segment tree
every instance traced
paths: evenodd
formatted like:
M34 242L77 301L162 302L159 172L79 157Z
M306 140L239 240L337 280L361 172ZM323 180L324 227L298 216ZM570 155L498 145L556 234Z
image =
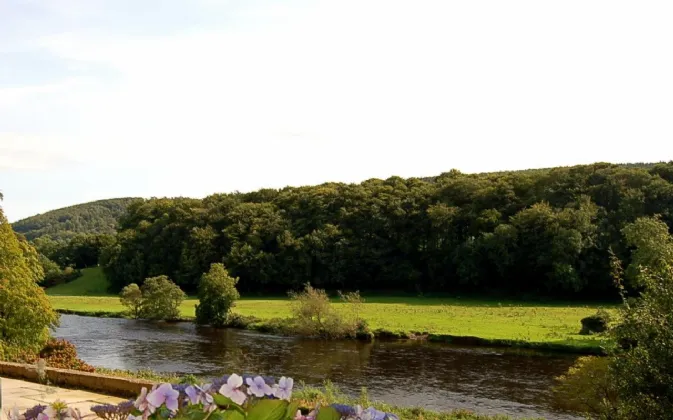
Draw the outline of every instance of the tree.
M144 301L141 289L137 284L133 283L132 284L125 286L120 294L120 301L123 306L127 307L132 315L136 319L140 318L142 314L143 303Z
M222 263L215 263L210 266L208 273L204 273L201 279L198 292L199 303L196 307L196 321L200 324L209 324L216 327L222 327L226 325L228 315L230 310L240 296L235 286L239 279L230 276Z
M630 419L644 418L653 419L669 419L673 410L673 308L673 254L666 251L673 239L667 232L665 224L655 218L641 218L623 228L628 241L636 247L634 251L634 262L639 262L637 273L638 283L643 289L639 297L631 302L626 300L621 312L622 323L612 330L612 337L618 345L613 351L613 357L609 367L611 380L617 390L617 418ZM655 244L660 244L663 250L657 250Z
M19 239L12 229L0 207L0 358L7 357L21 350L38 351L43 347L49 336L49 328L58 325L58 315L53 309L42 288L37 285L37 281L41 279L42 268L38 261L35 249L26 242Z
M667 225L657 217L645 217L638 219L634 222L626 226L622 231L625 237L627 245L634 248L631 263L627 268L626 273L627 279L636 285L641 284L641 275L650 276L654 274L665 275L673 262L673 237L669 234L669 230ZM643 273L644 269L648 273Z
M172 320L179 319L180 315L180 305L186 296L182 290L165 275L147 278L141 288L143 301L142 306L142 318L157 320Z

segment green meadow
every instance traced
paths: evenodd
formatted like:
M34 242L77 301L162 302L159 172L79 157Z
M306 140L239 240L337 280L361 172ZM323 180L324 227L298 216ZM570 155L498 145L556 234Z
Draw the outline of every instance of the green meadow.
M487 339L514 340L539 343L553 343L583 347L600 346L600 337L579 335L581 319L596 312L600 305L586 305L529 303L523 302L448 298L390 297L365 297L362 315L372 329L382 329L394 332L425 332L433 334L477 337ZM85 269L83 276L69 283L46 290L55 309L86 313L107 312L121 314L124 310L117 297L106 293L107 281L99 268ZM242 315L255 316L261 320L291 317L290 300L285 298L244 297L236 303L234 311ZM182 303L181 314L186 318L194 317L197 299L189 298ZM335 300L336 307L343 305Z

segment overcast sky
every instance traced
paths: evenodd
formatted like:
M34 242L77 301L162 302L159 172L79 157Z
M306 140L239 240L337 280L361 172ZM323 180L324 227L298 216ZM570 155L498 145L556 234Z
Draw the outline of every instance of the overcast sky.
M453 168L469 172L594 163L673 160L673 1L511 0L430 1L354 0L315 1L115 0L1 0L0 5L0 189L6 198L1 205L11 221L56 208L97 199L127 196L203 196L213 193L334 181L357 182L374 177L435 175Z

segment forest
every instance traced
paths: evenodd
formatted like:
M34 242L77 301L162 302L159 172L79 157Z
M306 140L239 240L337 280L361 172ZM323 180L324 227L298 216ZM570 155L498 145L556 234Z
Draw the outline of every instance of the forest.
M117 198L86 203L51 211L24 219L13 223L12 227L15 232L23 234L29 241L42 237L48 237L56 241L67 241L80 234L89 234L93 233L104 234L115 234L118 218L125 212L128 205L136 199L132 198Z
M100 261L115 291L151 276L167 275L185 291L193 293L211 263L220 262L239 280L238 289L248 293L283 293L301 288L305 283L330 290L357 290L369 292L496 294L581 299L611 298L618 296L609 272L611 252L628 264L631 255L621 229L640 216L657 216L669 226L673 226L673 162L650 165L618 165L606 163L539 170L477 174L464 174L454 170L433 178L408 178L373 179L357 184L329 183L315 186L266 189L248 193L215 194L202 199L180 198L157 198L132 202L120 218L116 236L100 253Z

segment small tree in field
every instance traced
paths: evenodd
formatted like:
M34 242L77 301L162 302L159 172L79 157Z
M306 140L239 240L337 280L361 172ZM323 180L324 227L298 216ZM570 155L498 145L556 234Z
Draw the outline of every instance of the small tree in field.
M142 292L140 288L137 284L133 283L132 284L125 286L122 290L120 294L120 300L122 305L128 308L129 311L133 316L136 319L140 318L142 311L143 299Z
M145 279L142 288L141 287L143 300L141 313L141 317L146 319L163 320L171 320L178 319L180 315L179 307L186 296L184 292L166 276L162 275Z
M215 263L210 265L210 270L201 277L198 291L199 303L196 307L196 321L200 324L209 324L216 327L221 327L226 325L227 319L230 309L234 306L235 302L240 296L235 286L239 279L231 277L222 263Z

